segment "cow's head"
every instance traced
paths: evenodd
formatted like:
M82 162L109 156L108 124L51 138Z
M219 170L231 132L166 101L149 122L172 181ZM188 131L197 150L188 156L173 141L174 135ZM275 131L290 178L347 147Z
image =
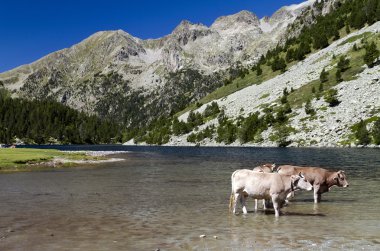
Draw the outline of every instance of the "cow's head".
M273 172L276 172L277 171L277 167L275 163L270 163L272 164L268 163L261 166L266 167L270 169L272 173Z
M344 171L341 170L337 172L334 175L334 179L336 183L337 186L342 187L348 187L349 185L347 181L346 176Z
M297 190L299 189L304 190L311 191L313 188L312 184L306 179L304 175L301 172L297 175L292 175L291 178L292 190Z
M253 171L259 172L270 173L276 172L276 166L275 164L271 164L265 163L267 164L263 164L254 168L253 167Z

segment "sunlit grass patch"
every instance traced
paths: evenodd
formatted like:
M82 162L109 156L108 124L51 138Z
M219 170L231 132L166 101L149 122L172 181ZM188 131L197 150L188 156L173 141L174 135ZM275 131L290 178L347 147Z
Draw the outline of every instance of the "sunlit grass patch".
M45 162L45 164L52 161L56 158L60 158L70 160L97 160L104 159L104 157L89 156L84 152L74 153L70 153L57 150L47 149L38 149L16 148L2 148L0 151L0 171L21 171L25 170L30 169L34 167L38 168L39 165L43 166ZM70 166L70 163L65 163L64 166Z

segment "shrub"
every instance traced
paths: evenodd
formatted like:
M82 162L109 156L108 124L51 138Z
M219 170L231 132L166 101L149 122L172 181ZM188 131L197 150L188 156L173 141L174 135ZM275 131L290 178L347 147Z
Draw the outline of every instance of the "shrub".
M344 72L345 71L349 68L350 62L350 60L346 58L344 57L346 56L341 56L338 62L337 67L338 71Z
M223 142L227 144L230 144L236 141L237 137L237 127L233 123L231 120L225 119L222 124L220 124L217 130L217 142Z
M292 128L285 125L281 125L276 127L274 132L270 137L271 140L276 142L279 148L280 147L285 147L292 143L288 138L289 137L292 130L293 130Z
M362 120L361 120L358 125L358 129L357 130L355 133L355 137L357 138L359 146L360 145L366 145L370 143L371 141L369 134L369 133L366 127L366 123Z
M336 89L330 89L325 93L324 98L325 102L329 103L329 106L332 107L339 105L340 101L337 98L337 93L338 93Z
M380 145L380 119L378 119L374 124L374 125L371 131L371 135L373 139L374 144L379 145Z
M276 56L278 57L275 57L271 67L273 71L274 72L280 70L282 71L280 72L285 72L286 68L286 63L284 59L280 57Z
M244 119L243 120L241 126L238 130L238 136L241 143L244 143L253 141L259 136L257 132L262 131L267 128L266 127L263 118L259 117L259 113L257 112Z
M203 114L203 116L207 118L208 117L214 116L220 113L220 110L218 104L216 102L212 102L211 105L208 105L205 110Z
M195 113L192 111L191 110L188 116L187 122L191 128L193 128L195 127L203 124L203 118L201 114L197 112Z
M177 136L180 135L185 134L191 131L192 128L186 123L182 121L179 121L177 117L176 116L173 120L172 126L172 130L173 134Z
M311 106L311 102L310 99L308 99L305 105L305 111L307 115L309 115L314 116L316 113L315 109Z

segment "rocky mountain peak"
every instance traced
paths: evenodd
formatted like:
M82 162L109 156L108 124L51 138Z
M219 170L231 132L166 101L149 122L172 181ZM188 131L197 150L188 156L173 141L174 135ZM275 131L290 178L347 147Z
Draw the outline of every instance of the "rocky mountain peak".
M173 39L175 40L174 43L178 43L180 46L184 46L190 42L192 42L201 37L203 37L208 35L213 32L206 26L202 24L194 24L187 20L183 20L174 30L170 36L172 38L168 40L173 43Z
M173 30L172 34L179 34L190 31L191 30L208 30L208 27L204 25L199 23L200 24L195 24L187 20L184 20Z
M231 27L236 25L253 26L259 26L260 22L257 16L253 13L246 10L241 11L241 12L231 15L219 17L212 25L211 28L218 30L225 30L231 28Z
M281 8L273 14L271 18L272 22L275 21L280 21L293 19L302 14L303 11L307 8L312 6L317 0L309 0L298 4L294 4L289 6L285 6Z
M187 20L182 20L179 25L177 25L173 32L174 33L181 32L181 31L190 29L194 24Z

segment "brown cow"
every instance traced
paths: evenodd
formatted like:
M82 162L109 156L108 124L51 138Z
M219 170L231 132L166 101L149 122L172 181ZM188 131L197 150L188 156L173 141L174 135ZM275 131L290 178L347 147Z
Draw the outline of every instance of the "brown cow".
M292 175L297 174L301 172L304 174L306 179L313 185L314 195L314 203L321 203L321 194L329 191L332 186L344 187L348 187L349 185L346 178L345 172L341 170L336 172L317 167L303 167L287 165L283 165L278 167L278 173L283 174Z

